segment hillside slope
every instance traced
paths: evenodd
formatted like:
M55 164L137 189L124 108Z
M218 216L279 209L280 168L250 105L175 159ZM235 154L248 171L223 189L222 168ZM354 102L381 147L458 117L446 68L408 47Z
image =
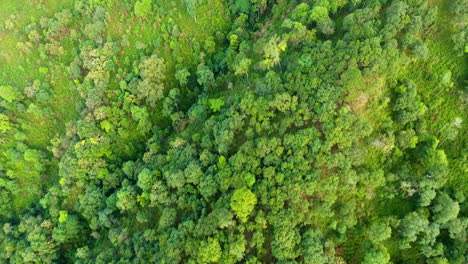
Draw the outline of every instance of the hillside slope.
M320 0L316 1L228 0L124 1L105 0L25 1L7 0L0 3L0 153L0 263L398 263L466 263L468 218L465 198L468 191L466 116L468 63L466 58L468 13L466 0Z

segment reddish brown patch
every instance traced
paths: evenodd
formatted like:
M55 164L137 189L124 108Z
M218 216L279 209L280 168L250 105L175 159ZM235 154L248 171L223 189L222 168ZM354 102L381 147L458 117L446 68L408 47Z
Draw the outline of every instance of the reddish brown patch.
M343 257L344 250L343 245L342 243L339 244L335 246L335 251L336 255L339 255L337 256Z

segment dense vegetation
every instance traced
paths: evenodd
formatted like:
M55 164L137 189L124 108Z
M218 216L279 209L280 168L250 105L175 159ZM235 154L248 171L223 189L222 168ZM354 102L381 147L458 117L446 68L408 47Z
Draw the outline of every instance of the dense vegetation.
M465 200L468 190L468 161L466 109L467 100L468 0L325 0L307 1L285 0L61 0L4 0L0 2L0 250L0 263L373 263L467 263L468 211Z

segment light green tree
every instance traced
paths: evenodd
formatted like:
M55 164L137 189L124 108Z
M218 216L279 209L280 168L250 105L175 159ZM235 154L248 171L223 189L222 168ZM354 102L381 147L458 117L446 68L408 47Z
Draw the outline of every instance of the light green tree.
M197 262L200 263L214 263L218 262L221 256L221 248L219 243L217 239L213 238L209 238L207 241L203 241L200 246L198 251Z
M17 98L15 97L17 97L13 88L14 87L8 86L0 86L0 97L9 102L11 102Z
M151 0L143 0L135 3L134 10L134 11L136 15L141 17L148 16L152 11L152 5Z
M246 187L245 187L241 189L237 189L234 193L231 199L230 205L238 217L241 221L242 222L246 222L248 217L253 210L257 202L257 198L255 194L252 192Z

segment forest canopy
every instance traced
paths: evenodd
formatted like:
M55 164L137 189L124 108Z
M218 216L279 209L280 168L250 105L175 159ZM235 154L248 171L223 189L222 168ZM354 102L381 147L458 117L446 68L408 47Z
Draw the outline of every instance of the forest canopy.
M0 218L0 263L243 263L254 264L267 263L460 264L467 263L468 191L467 103L468 99L468 0L177 0L173 1L153 0L4 0L0 2Z

